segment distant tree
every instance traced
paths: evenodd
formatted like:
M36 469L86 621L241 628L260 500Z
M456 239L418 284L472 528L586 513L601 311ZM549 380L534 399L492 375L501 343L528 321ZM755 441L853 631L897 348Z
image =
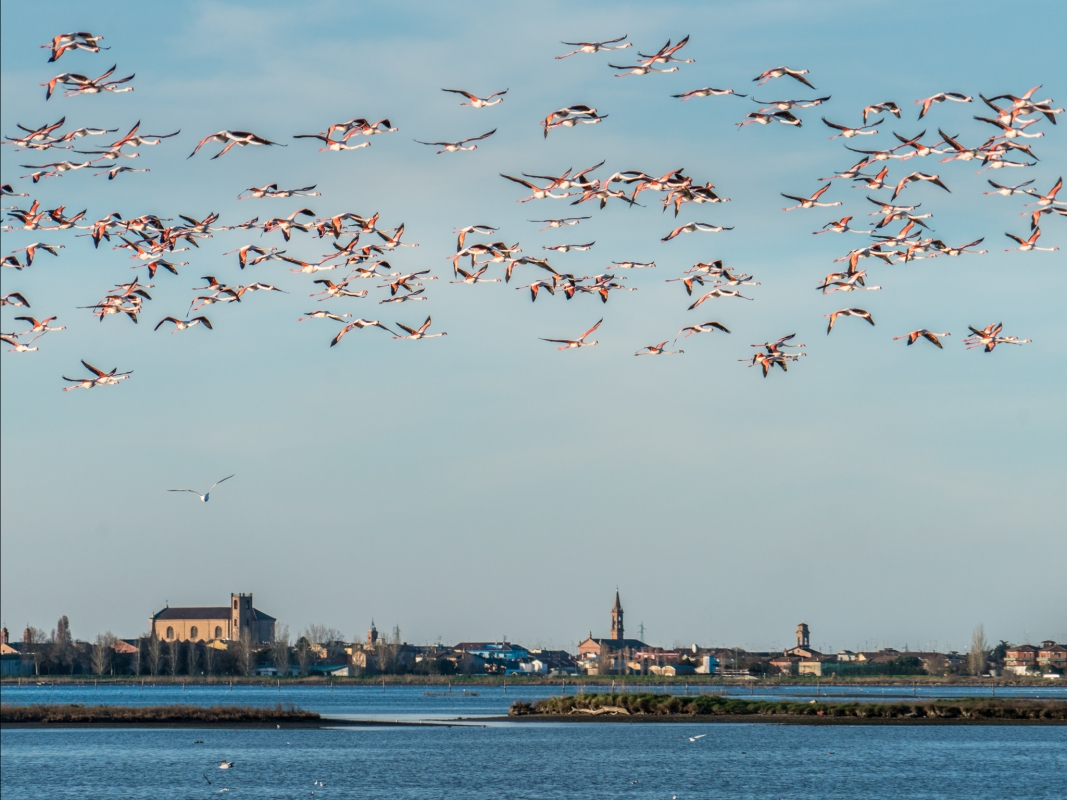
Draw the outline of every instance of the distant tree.
M58 671L63 670L73 674L77 658L77 653L73 644L68 616L64 615L59 618L53 639L54 643L52 650L51 657Z
M1007 641L1001 640L991 651L989 655L990 661L996 664L1002 664L1006 657L1006 653L1010 645Z
M979 625L973 630L971 647L967 657L968 668L971 675L981 675L986 672L990 650L985 637L983 625Z
M277 671L280 676L288 675L290 663L290 653L289 630L287 625L276 624L274 638L271 643L271 654L272 660Z
M302 636L296 641L295 651L297 663L299 667L300 676L307 676L309 672L311 662L313 657L311 647L311 643L306 636Z
M23 631L22 652L30 654L33 658L36 675L40 675L41 666L45 653L43 648L45 640L44 632L32 626L28 625Z
M161 641L153 630L148 640L147 647L147 659L149 671L152 676L158 676L161 670L163 654Z
M119 640L110 630L97 636L91 650L91 666L93 673L99 676L110 673L112 669L114 652L113 645Z

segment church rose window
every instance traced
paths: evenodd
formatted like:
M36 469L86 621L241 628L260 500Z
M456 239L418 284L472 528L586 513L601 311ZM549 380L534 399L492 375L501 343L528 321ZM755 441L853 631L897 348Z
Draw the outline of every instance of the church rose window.
M166 630L166 639L170 639L174 638L174 631L173 627L168 626Z
M190 638L196 639L198 635L198 630L197 626L192 626L190 629Z

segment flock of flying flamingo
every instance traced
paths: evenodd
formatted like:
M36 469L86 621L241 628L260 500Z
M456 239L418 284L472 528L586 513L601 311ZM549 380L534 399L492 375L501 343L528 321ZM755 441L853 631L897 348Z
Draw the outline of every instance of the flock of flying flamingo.
M427 301L427 284L440 278L429 269L399 272L388 261L396 250L419 245L405 239L405 225L381 226L378 216L345 212L323 217L305 206L287 215L222 226L215 212L199 218L179 214L180 223L151 214L125 218L118 211L94 220L63 205L48 210L35 201L7 207L8 233L52 234L79 230L93 245L126 252L146 274L108 288L98 301L82 307L102 321L113 316L139 322L159 271L175 275L190 262L170 260L218 233L280 235L276 245L246 244L231 250L241 271L266 262L283 262L292 273L311 275L316 304L368 297L371 287L382 290L379 306ZM977 98L989 110L974 119L992 128L985 142L965 145L939 128L936 142L892 133L897 143L885 149L844 148L861 156L852 167L818 179L822 186L809 194L781 194L792 203L784 212L840 207L843 201L827 199L833 188L842 185L890 194L888 199L868 196L877 219L861 229L851 227L853 214L822 224L813 234L854 233L869 238L837 259L842 265L814 287L823 294L878 290L858 262L868 258L889 264L978 253L984 238L957 246L933 237L920 203L895 204L924 184L951 194L950 179L921 169L889 178L890 166L912 159L982 162L982 171L1032 168L1039 162L1028 141L1045 135L1033 128L1044 121L1055 126L1060 112L1051 99L1034 99L1038 86L1023 93ZM542 247L543 255L521 255L520 244L492 239L498 228L484 224L458 226L455 252L448 255L454 284L511 283L515 270L533 277L515 289L529 292L532 303L547 295L593 295L606 304L614 291L635 291L618 272L656 268L655 262L616 261L601 274L580 276L549 264L549 257L594 248L596 241ZM595 177L604 162L558 175L500 175L528 193L516 202L567 200L569 205L621 203L633 208L644 193L658 193L662 209L677 218L683 206L731 202L709 181L700 182L680 168L658 177L633 169ZM139 122L109 144L80 150L81 140L120 133L118 129L83 127L63 132L67 117L5 137L2 144L37 154L67 150L92 158L23 165L31 185L85 169L114 180L125 174L149 171L120 163L182 133L141 134ZM286 291L263 281L229 285L208 274L182 316L165 315L154 325L176 334L197 327L215 330L203 308L247 302L256 293ZM712 300L754 300L741 292L760 282L718 260L699 262L666 282L683 284L691 311ZM1020 252L1055 251L1038 245L1045 216L1067 216L1067 204L1058 199L1061 178L1042 194L1032 179L1012 186L989 180L989 195L1031 197L1028 234L1004 233ZM707 87L670 95L681 102L724 95L754 100L760 108L744 115L736 126L779 124L802 127L800 111L829 103L831 96L763 101L729 88ZM355 118L291 138L321 143L320 153L370 148L374 136L399 132L390 119ZM315 307L296 321L325 320L341 325L328 343L333 348L349 333L377 327L398 340L416 341L448 335L434 328L431 314L422 322L389 324ZM17 309L26 330L2 334L12 353L32 353L46 334L65 330L54 314L38 320L25 292L4 293L1 304ZM42 83L48 101L63 87L65 96L133 92L135 74L112 80L117 64L95 79L79 73L61 73ZM609 66L617 78L677 72L695 59L681 57L690 37ZM857 111L854 125L821 117L835 140L877 135L888 114L900 120L907 107L883 100ZM794 334L750 346L757 351L739 361L761 368L764 378L776 366L785 371L804 354ZM249 131L221 130L199 139L188 159L210 145L218 145L213 161L238 148L288 146ZM610 117L589 104L575 104L548 113L539 121L543 137L565 128L602 123ZM51 64L70 52L100 53L103 36L80 32L58 35L48 45ZM990 352L1002 344L1021 345L1031 340L1005 334L999 322L970 327L964 345ZM66 245L40 241L17 248L3 258L3 267L22 272L44 253L57 258ZM67 378L63 391L114 385L130 377L133 371L103 370L82 360L88 375ZM807 70L779 66L755 76L753 83L816 90ZM239 201L321 196L314 185L285 189L275 183L244 189ZM496 127L483 134L453 141L414 141L444 155L473 151L497 132ZM597 42L564 42L574 49L555 58L628 50L633 44L624 36ZM444 88L472 109L492 108L512 97L505 88L482 97L465 90ZM284 249L294 236L314 236L326 251L316 260L304 261ZM595 346L603 317L577 338L541 337L564 351ZM921 121L941 103L973 103L975 98L954 91L915 100ZM692 220L661 236L663 244L685 234L730 232L730 227ZM846 318L876 324L870 311L846 306L826 314L828 334ZM950 333L921 328L892 338L912 345L921 339L940 348ZM682 327L673 341L703 333L731 333L722 322L711 320ZM578 227L590 215L545 217L540 231ZM634 356L683 354L668 339L640 348ZM5 200L30 196L7 182L1 188Z

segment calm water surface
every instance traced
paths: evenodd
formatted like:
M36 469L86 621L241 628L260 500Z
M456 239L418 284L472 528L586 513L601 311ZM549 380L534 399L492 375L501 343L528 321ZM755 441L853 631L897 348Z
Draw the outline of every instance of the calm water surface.
M410 727L312 730L124 729L60 730L4 730L0 735L0 792L4 798L306 798L441 798L572 798L576 795L629 798L1002 798L1024 786L1027 798L1063 797L1067 770L1067 728L1026 726L818 726L767 724L495 724L460 727ZM477 687L478 696L425 696L440 687L337 688L295 687L280 691L261 688L100 688L2 688L4 702L221 703L271 704L280 700L325 713L347 716L416 719L502 714L515 699L534 699L560 689ZM220 759L234 760L234 770L216 769Z

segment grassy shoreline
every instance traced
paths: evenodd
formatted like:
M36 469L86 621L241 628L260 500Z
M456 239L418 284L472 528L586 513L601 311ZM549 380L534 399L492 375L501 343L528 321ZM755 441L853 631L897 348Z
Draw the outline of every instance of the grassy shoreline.
M885 722L1037 722L1051 724L1067 724L1067 702L1046 700L994 699L963 699L914 702L870 703L811 702L807 703L751 700L706 695L690 697L662 694L605 694L601 693L549 698L533 702L517 701L509 709L509 719L554 720L594 720L630 722L745 719L750 721Z
M154 724L159 725L189 724L231 726L238 724L274 725L282 724L318 724L322 722L320 714L299 709L291 705L278 704L272 707L236 706L204 706L188 705L134 706L64 704L60 705L44 704L19 705L4 703L0 706L0 724L5 725L118 725Z
M345 677L195 676L96 676L88 675L60 676L6 677L0 680L0 687L30 686L183 686L375 686L451 686L457 688L480 686L568 686L643 686L652 687L671 686L709 687L742 686L767 689L779 686L815 687L870 687L879 686L908 688L915 687L980 687L993 689L1003 687L1047 687L1051 689L1067 685L1067 681L1052 681L1038 677L1002 676L997 678L960 676L902 676L898 678L883 676L851 679L777 676L749 679L731 677L701 676L668 677L632 675L624 676L508 676L482 675L460 676L388 675Z

